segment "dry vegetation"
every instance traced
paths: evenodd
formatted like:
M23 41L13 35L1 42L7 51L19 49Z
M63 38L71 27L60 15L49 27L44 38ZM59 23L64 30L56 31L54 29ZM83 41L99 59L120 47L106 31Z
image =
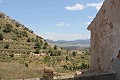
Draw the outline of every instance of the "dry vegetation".
M0 78L12 79L15 78L27 78L40 77L42 76L42 72L45 66L46 67L50 67L55 69L53 70L60 73L64 73L73 72L79 70L88 69L89 67L89 63L90 59L89 50L81 51L80 52L80 53L76 51L69 51L63 50L55 45L48 44L44 39L39 36L35 35L32 30L30 30L23 25L16 21L11 19L4 19L3 16L0 15Z

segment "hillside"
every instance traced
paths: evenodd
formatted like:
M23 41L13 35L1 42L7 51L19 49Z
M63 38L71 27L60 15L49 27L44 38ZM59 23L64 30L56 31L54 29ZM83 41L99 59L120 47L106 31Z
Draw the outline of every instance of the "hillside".
M34 34L32 30L30 30L22 24L17 21L16 21L3 13L0 13L0 52L15 53L29 53L27 52L36 53L42 53L41 51L52 49L54 50L54 46L50 45L41 37L35 34Z
M62 73L67 73L71 72L73 73L74 71L81 70L89 68L89 63L90 59L89 50L83 51L74 51L64 50L60 48L55 45L48 43L41 37L35 34L34 33L32 30L30 30L22 24L19 22L11 18L3 13L0 13L0 79L10 80L17 79L34 78L38 77L39 78L43 76L43 71L45 67L49 67L53 69L55 72Z
M46 40L47 42L58 46L63 48L64 49L73 50L77 49L81 50L85 49L89 49L90 45L90 39L80 40L69 41L61 40L55 41L47 39Z

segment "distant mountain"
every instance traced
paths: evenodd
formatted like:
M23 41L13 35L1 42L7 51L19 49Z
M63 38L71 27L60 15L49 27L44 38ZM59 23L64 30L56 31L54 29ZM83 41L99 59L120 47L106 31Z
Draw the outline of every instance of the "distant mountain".
M90 44L90 39L80 40L69 41L61 40L55 41L47 39L46 40L47 42L53 44Z
M74 49L88 49L90 46L90 39L80 40L69 41L61 40L55 41L47 39L46 40L48 43L56 45L65 49L73 50Z

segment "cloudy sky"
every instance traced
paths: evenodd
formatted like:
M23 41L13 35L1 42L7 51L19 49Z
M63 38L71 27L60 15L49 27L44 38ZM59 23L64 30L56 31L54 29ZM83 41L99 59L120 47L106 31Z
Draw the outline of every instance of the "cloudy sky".
M103 0L0 0L0 11L3 12L12 18L22 23L32 30L37 34L41 36L46 39L57 40L68 40L85 39L89 39L90 37L90 31L87 30L87 28L90 23L93 19L103 3Z

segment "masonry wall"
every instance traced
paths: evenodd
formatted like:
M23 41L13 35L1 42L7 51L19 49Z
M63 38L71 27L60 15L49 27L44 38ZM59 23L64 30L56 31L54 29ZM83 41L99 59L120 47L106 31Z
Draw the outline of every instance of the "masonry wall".
M116 72L119 67L120 70L120 66L119 65L115 66L114 62L118 61L119 62L115 64L117 64L120 63L118 58L118 54L120 49L120 0L106 0L103 5L102 7L91 24L90 24L88 28L91 32L91 58L92 56L91 65L91 70L95 72L104 72L108 71L106 72L114 71ZM119 73L118 75L120 76Z

